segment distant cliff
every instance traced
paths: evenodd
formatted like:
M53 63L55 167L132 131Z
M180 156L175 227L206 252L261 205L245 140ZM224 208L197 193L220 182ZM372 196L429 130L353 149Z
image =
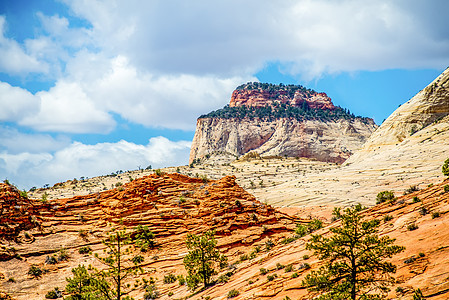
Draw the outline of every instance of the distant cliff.
M377 127L372 119L355 116L345 109L334 105L329 97L324 93L319 93L298 85L277 85L262 83L250 83L239 86L233 93L229 104L223 108L200 117L197 121L197 126L190 153L190 162L214 153L225 152L237 157L253 150L261 155L270 155L304 157L330 162L343 163L355 150L359 149Z

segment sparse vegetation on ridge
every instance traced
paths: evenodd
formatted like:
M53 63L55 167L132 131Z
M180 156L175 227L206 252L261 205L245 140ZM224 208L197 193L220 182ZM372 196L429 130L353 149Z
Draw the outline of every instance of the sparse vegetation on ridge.
M335 121L335 120L344 119L352 120L357 118L364 122L368 122L369 118L364 118L350 113L349 110L336 106L334 110L310 108L306 102L303 102L302 107L291 106L284 103L274 103L273 106L256 107L250 106L245 106L231 107L227 105L220 109L201 116L198 118L216 118L229 119L233 118L242 119L246 118L253 119L262 119L268 121L272 121L283 118L293 118L301 121L308 120Z

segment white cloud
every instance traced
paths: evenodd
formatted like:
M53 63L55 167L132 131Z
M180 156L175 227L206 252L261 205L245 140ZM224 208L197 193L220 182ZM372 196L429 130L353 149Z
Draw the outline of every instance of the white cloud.
M296 67L290 70L312 76L318 76L324 72L333 72L363 70L377 70L396 68L440 68L446 66L449 56L448 22L444 13L449 7L448 1L427 1L425 5L418 1L344 1L311 0L274 2L270 1L125 1L95 2L81 0L67 2L78 15L93 23L92 35L103 49L114 49L114 53L128 57L131 64L154 74L178 73L201 74L215 74L219 76L232 76L253 73L269 60L293 63Z
M41 100L41 109L37 114L27 117L19 121L19 125L29 126L41 131L46 131L80 133L92 132L105 133L110 132L115 126L115 122L112 117L106 112L104 108L98 107L91 101L78 84L74 82L58 81L55 87L51 88L48 92L44 91L36 94Z
M8 73L15 75L24 73L35 72L46 72L48 69L48 65L44 63L39 61L34 57L25 52L19 43L12 39L5 37L6 23L5 17L0 15L0 72Z
M91 78L89 73L86 78L77 77L85 92L97 106L118 114L129 121L147 126L189 130L194 130L196 118L203 113L222 106L228 103L233 89L244 80L255 79L251 77L244 78L236 77L222 79L211 76L197 76L184 74L178 75L155 76L147 72L141 72L130 64L125 57L118 56L110 61L110 69Z
M41 186L46 183L53 184L59 181L82 176L92 177L107 174L119 170L137 169L139 165L144 168L150 164L154 167L158 167L187 164L191 143L187 141L174 142L162 137L155 137L150 139L148 145L139 145L121 140L116 143L101 143L93 145L87 145L77 142L72 143L67 147L59 150L54 153L26 153L11 154L6 151L0 152L0 173L21 188L29 188L33 186Z
M37 14L45 34L26 40L24 47L35 62L45 61L49 75L57 79L54 87L49 91L35 94L42 99L41 112L16 122L41 131L57 131L83 133L111 131L116 126L111 113L115 113L132 122L152 127L193 130L196 117L226 104L233 89L241 83L255 80L252 75L270 60L282 63L285 73L298 74L304 79L310 80L326 73L362 70L378 70L388 68L443 68L449 59L449 40L445 17L438 5L420 5L420 1L366 1L362 3L348 0L340 1L309 0L295 1L193 1L92 1L65 1L75 14L91 23L90 28L72 27L66 16ZM2 37L9 43L21 47L16 42ZM437 2L443 7L448 7L447 2Z
M26 90L18 87L14 87L4 82L0 82L0 121L16 121L28 116L39 111L40 103L40 99L32 94Z
M17 154L26 152L35 154L45 152L52 152L68 146L71 142L68 137L59 135L54 137L48 134L37 134L23 133L15 128L0 126L0 151L4 150L11 154Z

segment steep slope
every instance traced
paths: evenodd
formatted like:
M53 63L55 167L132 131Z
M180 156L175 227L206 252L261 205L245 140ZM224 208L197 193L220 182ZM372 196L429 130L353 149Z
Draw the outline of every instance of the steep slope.
M334 106L330 98L325 93L317 93L300 86L273 85L256 83L250 83L239 87L233 92L229 106L200 117L197 121L197 125L190 153L190 163L197 160L215 153L226 153L234 157L253 151L266 156L283 156L312 158L322 161L342 163L356 150L360 148L366 140L377 127L371 119L356 117L340 107Z
M364 217L368 219L375 218L383 220L380 227L380 235L387 235L396 239L396 244L405 246L405 251L393 257L392 261L397 267L396 282L392 287L387 299L413 299L412 294L415 289L420 288L426 299L444 300L449 298L449 286L447 268L449 264L449 232L446 228L449 224L449 192L445 192L444 186L449 185L449 180L415 193L400 197L393 204L385 203L374 207L363 213ZM310 299L307 290L302 286L301 282L308 273L319 267L321 263L314 257L312 252L305 249L305 245L311 236L307 236L286 245L277 245L270 251L254 259L244 263L227 284L223 285L217 285L198 295L196 299L207 297L211 299L226 299L227 290L235 289L241 293L236 299L293 299ZM329 234L329 226L315 233L325 235ZM409 230L411 224L415 224L417 229ZM261 268L268 270L266 274L261 274ZM330 226L339 226L338 220ZM391 220L383 219L386 215L390 216ZM413 197L417 197L421 201L416 202ZM284 268L290 264L292 268Z
M215 230L220 250L229 255L233 263L233 255L238 257L246 249L254 245L263 245L269 239L275 242L293 230L298 219L293 218L259 202L235 183L235 177L225 177L219 180L211 181L174 174L160 176L154 175L143 177L111 190L71 198L46 201L26 200L34 205L31 214L39 223L39 227L30 228L28 218L13 218L22 231L18 235L28 238L20 238L13 241L4 239L10 235L4 233L0 236L2 253L0 257L0 288L18 299L43 299L46 292L56 287L62 290L66 283L65 278L72 275L70 270L80 264L102 267L92 255L79 254L79 248L87 246L91 247L93 252L101 255L104 247L100 242L111 228L125 226L131 229L138 225L147 225L156 235L157 248L143 253L136 249L137 253L145 257L144 276L156 278L156 284L164 295L173 290L180 297L188 296L189 292L186 286L169 287L163 283L163 277L169 273L186 274L181 262L187 250L184 243L187 233L201 233L211 229ZM62 248L66 249L69 259L55 264L46 263L47 257L57 253ZM46 271L41 277L35 278L27 274L32 263ZM0 201L3 206L11 200L4 193ZM143 291L134 294L140 299Z
M447 147L449 143L447 138L448 130L449 100L449 67L430 84L407 102L402 105L388 118L383 123L373 134L364 145L363 148L350 158L346 163L359 163L368 159L370 160L387 159L391 156L396 156L404 152L413 151L418 152L424 149L428 151L431 156L435 149L438 154L442 147Z

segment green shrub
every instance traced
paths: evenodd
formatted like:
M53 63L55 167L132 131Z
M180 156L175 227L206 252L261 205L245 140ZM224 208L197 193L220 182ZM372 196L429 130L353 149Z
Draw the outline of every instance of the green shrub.
M133 239L134 244L139 247L142 252L146 252L148 248L154 248L156 244L155 239L155 234L146 226L138 225L134 230L132 237Z
M285 237L281 242L283 244L288 244L296 240L297 239L293 236L289 237Z
M155 170L154 171L157 176L162 176L163 174L163 173L160 169L157 169Z
M442 171L443 175L448 176L449 176L449 158L447 159L446 159L442 167Z
M152 300L156 299L160 297L160 294L155 284L149 284L151 285L147 285L145 288L144 300Z
M140 264L144 261L144 257L140 255L137 255L132 258L132 262L136 265Z
M56 287L55 289L50 291L46 293L45 298L48 299L57 299L62 297L62 291L61 291Z
M404 195L410 194L414 192L419 191L419 189L415 184L414 186L410 186L409 188L404 191Z
M301 224L297 224L297 226L295 230L296 235L299 235L297 236L302 237L308 234L308 230L307 226Z
M68 260L69 256L66 250L66 249L63 248L58 251L57 258L58 262L64 261Z
M276 269L279 270L284 268L285 266L280 263L277 263L276 265Z
M413 203L417 203L421 201L417 196L414 196L413 199Z
M308 231L311 232L315 231L322 228L323 226L323 222L321 220L317 219L313 219L307 226L308 227Z
M78 254L88 254L92 252L90 251L92 251L90 246L84 246L80 248L79 248L78 252L80 253Z
M382 191L377 194L376 200L376 204L378 204L389 201L393 201L395 199L394 192L392 191Z
M286 273L289 272L293 271L293 266L294 265L290 264L285 267L285 271Z
M311 257L310 256L306 254L307 255L303 255L303 259L306 260L307 260Z
M28 271L28 274L35 277L39 277L41 276L43 272L40 268L41 267L39 267L35 265L31 265Z
M291 276L291 278L295 278L299 277L299 274L296 272L294 272Z
M56 257L54 256L47 256L45 260L45 263L47 264L54 265L52 264L57 264L58 262Z
M249 259L249 258L247 254L242 254L244 255L241 255L239 260L242 262Z
M179 285L181 286L185 285L186 281L183 275L178 275L177 278Z
M170 274L165 275L163 280L164 284L168 284L173 283L175 282L177 278L176 277L174 274L170 273Z
M421 207L419 211L420 211L420 214L424 216L424 214L425 216L428 212L427 208L423 207Z
M270 249L274 246L274 242L270 239L268 239L265 243L265 247L266 251L272 250Z
M267 274L269 271L268 270L264 268L260 268L260 273L263 275Z
M384 222L387 222L393 219L393 216L389 215L385 215L383 219Z
M267 280L269 281L273 281L277 276L277 274L273 274L271 275L267 275Z
M440 217L440 212L436 211L438 212L433 212L432 215L432 219L434 219Z
M233 289L229 291L227 295L228 300L230 298L238 297L237 296L241 293L238 293L240 292L234 289Z
M415 290L414 289L413 300L423 300L425 299L420 289L419 288Z
M228 275L224 274L220 276L219 276L217 280L218 283L227 283L229 281L230 277Z
M420 257L425 257L425 254L422 252L421 252L417 255Z
M409 224L407 227L408 230L411 231L415 230L419 228L415 223L411 223L413 224Z
M43 195L42 193L41 200L43 203L47 203L48 199L48 194L45 192Z

